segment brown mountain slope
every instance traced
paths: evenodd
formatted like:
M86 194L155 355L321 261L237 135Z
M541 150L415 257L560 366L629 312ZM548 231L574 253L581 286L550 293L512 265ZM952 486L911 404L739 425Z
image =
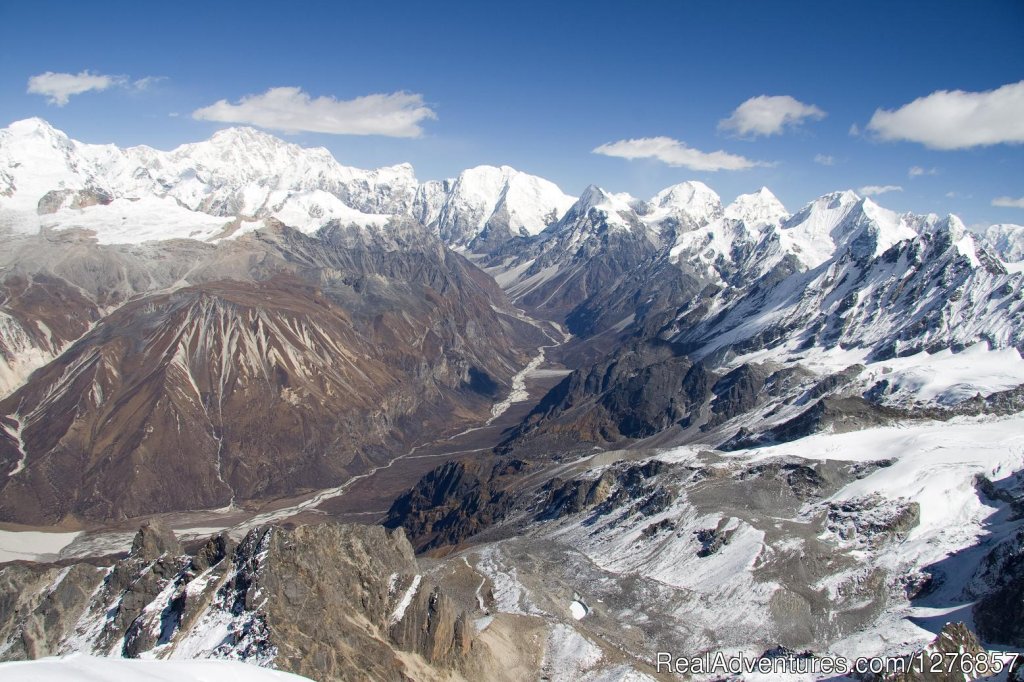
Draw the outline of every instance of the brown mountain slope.
M413 441L484 415L526 357L538 331L494 309L506 304L491 281L461 258L435 245L393 250L354 242L344 231L320 241L285 230L230 247L248 259L252 281L212 281L136 298L100 320L92 330L0 404L0 520L47 524L70 517L99 520L178 510L210 508L338 485L355 473L407 449Z

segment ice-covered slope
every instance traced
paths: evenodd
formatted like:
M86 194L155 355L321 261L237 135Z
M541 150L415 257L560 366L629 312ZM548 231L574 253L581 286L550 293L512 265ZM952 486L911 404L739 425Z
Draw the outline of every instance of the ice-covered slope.
M913 238L917 233L911 225L912 217L902 216L881 207L869 199L862 199L849 190L825 195L814 201L781 225L778 234L782 252L795 255L807 268L815 268L833 257L838 250L848 247L853 251L855 257L879 255L895 243Z
M230 128L216 132L208 141L184 145L166 154L147 148L127 149L125 154L159 183L171 185L170 193L191 208L222 215L256 215L266 203L270 192L284 190L296 192L322 190L333 194L354 209L369 213L406 213L411 207L417 185L412 166L405 164L368 171L343 166L324 148L303 148L250 128Z
M1018 263L1024 260L1024 226L1012 224L998 224L991 226L984 231L983 236L999 256L1008 263Z
M500 243L514 236L535 235L559 219L574 202L573 198L563 193L553 182L515 170L510 167L480 166L463 171L456 179L423 184L418 199L418 216L426 225L437 228L441 237L447 244L457 247L468 246L477 250L488 244Z
M553 228L552 232L573 234L570 241L575 243L589 235L604 229L635 229L638 222L636 213L627 196L611 193L595 185L591 185L586 188L577 201L573 203L561 221Z
M648 202L644 217L645 222L653 224L672 218L693 225L702 225L722 215L722 206L720 196L703 183L696 181L687 181L666 188L660 191Z
M725 218L742 221L752 226L778 224L789 217L789 213L779 199L767 187L763 187L755 193L740 195L729 205L725 208L723 214Z
M503 249L497 249L484 264L509 296L547 316L562 316L600 291L614 286L627 274L644 271L642 265L654 256L658 247L658 238L640 218L626 197L613 194L593 185L587 188L558 221L533 238L510 243Z
M983 340L998 348L1024 345L1024 307L1021 274L1012 272L955 217L899 215L847 191L823 196L777 227L770 225L762 230L758 241L747 248L737 273L744 279L706 304L708 310L696 324L689 307L679 314L675 338L700 356L727 346L740 353L782 346L794 351L812 346L869 348L879 357L966 345Z
M689 263L709 279L729 281L737 277L752 278L764 273L773 260L750 261L755 248L789 216L784 206L766 187L755 193L741 195L727 207L712 215L712 219L694 228L677 230L669 254L671 261L678 263Z

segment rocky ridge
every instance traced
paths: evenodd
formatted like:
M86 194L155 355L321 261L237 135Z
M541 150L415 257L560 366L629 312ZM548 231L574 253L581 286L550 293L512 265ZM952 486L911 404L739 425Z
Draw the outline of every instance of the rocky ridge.
M154 522L141 528L129 555L106 568L83 563L56 567L12 564L1 568L0 660L20 660L76 651L127 657L238 659L319 679L409 679L426 671L439 678L471 673L472 626L440 589L425 579L402 532L387 532L379 527L333 525L303 526L290 530L274 527L256 527L237 543L225 535L214 536L192 552L184 552L172 533Z

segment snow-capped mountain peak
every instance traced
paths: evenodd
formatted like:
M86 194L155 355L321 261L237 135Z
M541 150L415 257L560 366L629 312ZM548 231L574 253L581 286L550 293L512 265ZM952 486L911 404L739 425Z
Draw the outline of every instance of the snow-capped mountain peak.
M517 170L507 165L498 166L482 165L462 171L455 179L437 183L424 183L417 198L416 215L425 225L436 226L444 242L454 246L466 246L478 239L484 240L523 235L534 235L559 219L575 201L552 182Z
M144 146L125 148L76 142L41 119L26 119L0 131L0 210L4 223L17 231L32 233L44 227L58 229L81 227L92 230L100 242L129 242L179 238L210 239L223 236L225 224L234 219L278 218L303 231L312 232L333 219L367 226L384 224L388 215L410 213L418 185L412 166L404 164L367 171L340 165L325 147L305 148L252 128L236 127L220 130L204 141L184 144L167 152Z
M870 199L860 197L850 190L826 194L811 202L800 211L782 224L779 234L783 251L795 255L807 268L814 268L829 260L842 248L848 248L855 258L879 255L897 242L914 238L917 234L909 218L883 208Z
M32 233L44 226L52 228L81 227L92 230L100 241L130 242L177 238L207 239L224 237L226 223L238 218L251 225L232 234L241 234L273 217L308 233L332 220L378 228L394 215L414 216L452 246L467 246L478 238L494 244L515 236L536 234L559 219L575 201L550 181L504 166L475 166L449 181L420 183L408 162L371 170L342 166L325 147L306 148L247 126L220 129L208 139L164 151L145 146L125 148L76 142L41 119L26 119L0 131L0 209L5 215L3 222L18 231Z
M584 212L592 208L600 207L605 204L609 204L614 201L613 195L595 184L592 184L587 186L578 198L573 207L573 209L579 212Z
M856 203L862 199L861 195L850 189L827 193L811 203L827 204L828 208L834 209Z
M726 219L742 221L752 226L757 225L777 224L788 218L789 214L782 202L766 187L762 187L758 192L740 195L724 209L723 214Z
M6 130L9 134L22 137L32 136L41 137L56 137L67 139L67 136L62 132L56 129L42 118L36 117L31 117L26 119L15 121L10 124Z
M678 219L685 218L699 225L706 223L722 214L722 204L719 195L701 181L686 181L666 188L657 193L650 201L653 209L647 216L648 222L659 221L671 217Z
M254 149L259 147L272 148L285 148L298 145L291 145L283 140L261 130L246 126L224 128L214 132L207 142L211 146L222 148L243 146L249 149Z
M609 225L626 225L620 214L633 214L634 212L626 197L610 193L594 184L587 187L566 214L564 220L575 220L588 214L594 209L604 215Z

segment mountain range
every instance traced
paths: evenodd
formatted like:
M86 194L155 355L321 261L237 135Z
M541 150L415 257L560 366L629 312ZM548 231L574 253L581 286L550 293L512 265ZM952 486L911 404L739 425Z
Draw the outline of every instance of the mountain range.
M957 613L987 645L1024 646L1024 628L1000 611L1024 586L1024 468L1019 457L1024 382L1024 226L1002 224L971 232L957 216L899 214L849 190L828 193L791 213L766 187L726 203L701 181L681 182L646 200L592 186L572 198L550 181L506 167L473 167L448 180L420 182L408 164L367 171L340 165L325 148L303 148L250 128L230 128L170 151L78 143L38 118L0 129L0 322L0 518L15 535L39 526L76 535L59 554L63 575L38 566L0 569L0 590L20 605L8 613L0 599L0 657L29 658L60 652L239 658L315 676L322 643L296 613L297 593L369 584L351 641L376 642L382 677L500 674L504 642L540 641L544 652L524 674L563 679L645 679L654 675L652 651L832 652L847 656L907 656L941 634L944 614ZM162 532L152 553L125 546L129 528L157 520L226 534L188 548ZM323 641L347 653L318 669L339 680L359 669L359 658L332 634ZM365 558L310 588L305 561L348 562L348 552ZM202 618L229 620L247 633L204 644ZM414 551L431 556L436 593L422 592ZM386 525L390 535L359 527L301 525L315 517ZM417 600L408 629L399 611L403 589ZM275 601L257 607L246 594L265 584ZM46 619L60 622L60 637L31 634Z

